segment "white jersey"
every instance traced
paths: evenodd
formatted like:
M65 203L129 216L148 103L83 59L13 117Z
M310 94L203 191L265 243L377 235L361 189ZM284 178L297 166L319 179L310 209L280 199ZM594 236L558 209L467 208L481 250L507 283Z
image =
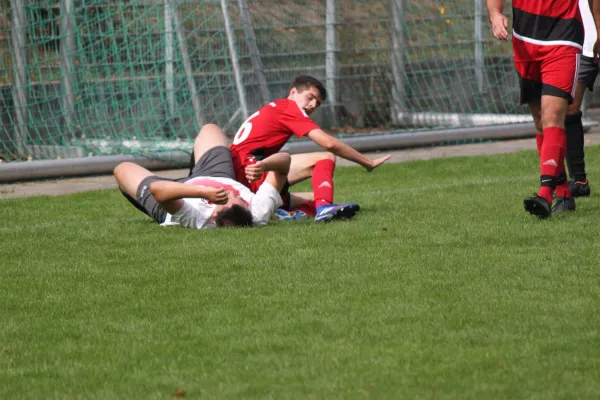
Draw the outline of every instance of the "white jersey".
M587 57L593 57L593 47L596 41L597 35L595 24L589 5L589 0L579 0L579 6L580 12L584 26L584 31L585 35L583 49L583 55Z
M276 209L282 205L282 200L278 190L266 181L262 184L256 194L252 193L247 187L232 179L217 177L195 177L185 182L185 184L191 184L206 187L212 187L223 188L228 191L236 193L246 202L253 218L253 224L258 226L267 224ZM212 217L216 206L203 198L183 198L184 203L181 209L172 215L167 213L166 220L160 225L179 225L190 228L197 229L216 228L216 224Z

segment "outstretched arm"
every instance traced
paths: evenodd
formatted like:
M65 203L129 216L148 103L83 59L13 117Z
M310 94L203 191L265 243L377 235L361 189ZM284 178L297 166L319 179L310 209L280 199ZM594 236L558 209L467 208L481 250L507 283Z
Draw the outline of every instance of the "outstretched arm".
M372 160L362 154L338 139L337 139L320 129L315 129L311 131L306 135L314 142L326 150L340 157L356 163L362 166L370 172L389 159L392 155L388 155Z
M204 198L216 204L223 204L227 203L228 196L227 192L222 188L213 188L191 185L187 185L182 183L166 181L151 182L150 188L151 192L154 197L165 209L168 213L173 214L180 210L183 205L183 198Z
M492 30L495 38L504 40L508 40L507 22L507 18L502 14L504 5L502 0L487 0L487 9L488 7L490 21L492 25Z

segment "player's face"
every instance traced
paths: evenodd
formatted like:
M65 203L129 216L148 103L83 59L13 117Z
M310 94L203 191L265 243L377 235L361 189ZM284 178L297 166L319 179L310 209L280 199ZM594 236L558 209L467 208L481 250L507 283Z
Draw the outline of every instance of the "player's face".
M234 205L239 205L245 207L246 207L246 204L240 196L230 191L228 191L228 200L224 207L230 207Z
M309 87L311 88L300 91L293 87L290 92L290 99L295 101L298 105L301 108L309 115L320 106L322 100L319 91L314 87Z

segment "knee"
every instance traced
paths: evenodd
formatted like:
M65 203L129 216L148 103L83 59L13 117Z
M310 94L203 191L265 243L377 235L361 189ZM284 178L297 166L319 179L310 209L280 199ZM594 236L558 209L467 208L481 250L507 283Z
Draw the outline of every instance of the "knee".
M569 105L567 109L567 115L572 115L576 114L580 112L580 107L579 107L574 103L573 103Z
M542 128L553 127L560 127L564 126L565 114L560 112L559 110L551 109L542 111L541 125Z
M113 171L113 174L117 179L125 174L128 168L136 164L134 164L130 162L122 162L115 167Z
M219 126L215 124L211 123L210 123L203 125L199 133L200 134L203 132L216 130L220 130Z
M208 124L203 125L200 131L197 136L197 139L204 135L210 135L219 134L223 133L221 129L218 125L212 123L208 123Z
M336 163L337 159L337 157L335 154L328 152L324 152L323 151L321 160L329 160L335 163Z

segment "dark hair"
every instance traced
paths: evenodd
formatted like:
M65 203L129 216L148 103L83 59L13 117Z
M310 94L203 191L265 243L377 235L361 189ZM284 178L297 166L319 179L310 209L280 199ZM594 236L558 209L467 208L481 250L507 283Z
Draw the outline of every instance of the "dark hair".
M234 205L223 209L217 213L216 219L216 223L217 227L247 227L252 226L252 215L249 209L240 205L236 204Z
M319 92L322 103L326 100L327 96L327 92L322 82L315 78L307 75L302 75L296 77L293 82L292 87L296 88L299 92L300 91L306 90L314 86Z

